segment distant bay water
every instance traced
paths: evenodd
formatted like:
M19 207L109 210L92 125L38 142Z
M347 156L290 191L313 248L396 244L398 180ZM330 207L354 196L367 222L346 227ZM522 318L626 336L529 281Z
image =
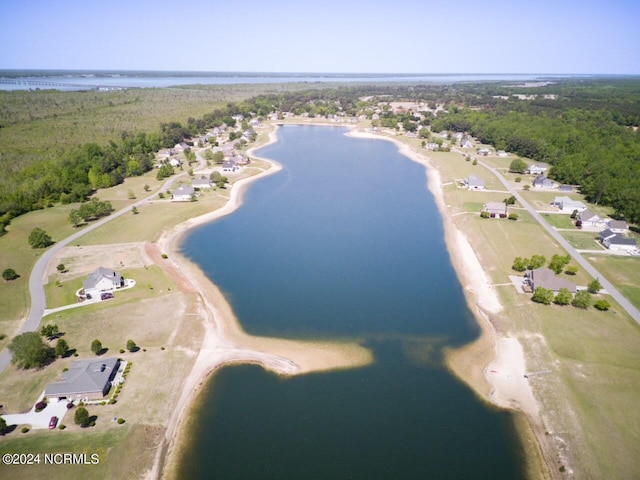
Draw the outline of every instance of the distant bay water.
M0 90L17 90L54 89L66 91L100 89L104 90L124 88L165 88L173 86L196 85L217 85L271 83L355 83L366 82L447 83L493 81L540 81L571 77L572 75L537 74L369 74L305 73L187 72L155 71L49 70L0 70Z
M180 478L253 479L454 479L469 478L522 479L522 451L509 413L488 407L447 371L442 362L442 347L463 345L476 337L479 329L468 307L446 250L441 218L426 185L424 168L398 153L396 146L384 141L345 137L346 129L314 126L283 126L278 133L278 142L260 149L259 154L279 161L285 169L252 185L237 212L190 232L181 249L224 292L245 330L253 334L285 337L359 340L374 352L375 362L365 368L285 378L270 374L255 366L227 366L210 378L200 398L189 447L181 460Z

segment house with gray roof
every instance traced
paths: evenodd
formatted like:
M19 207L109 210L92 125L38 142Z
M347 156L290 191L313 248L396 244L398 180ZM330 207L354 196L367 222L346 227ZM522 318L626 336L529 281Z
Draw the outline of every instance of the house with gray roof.
M212 185L210 179L203 175L199 178L195 179L192 180L192 187L195 189L208 189L212 188Z
M65 398L70 400L84 398L95 399L104 397L109 391L113 379L117 373L120 361L116 358L109 358L105 359L74 360L68 370L62 373L61 380L47 385L45 389L45 396L50 399L53 398Z
M556 185L555 184L552 180L543 175L539 175L533 180L532 184L534 188L552 188Z
M566 213L573 213L574 211L581 212L587 209L587 206L583 202L576 200L571 199L570 197L564 196L556 196L551 204L558 207L561 212Z
M485 182L480 178L474 175L470 175L470 176L464 179L464 183L467 189L470 190L484 190L485 188Z
M588 209L578 214L578 219L582 222L582 226L604 227L606 223L605 224L605 220L595 213Z
M182 186L172 191L172 197L174 201L185 201L189 202L193 200L193 196L195 192L194 188L186 186Z
M608 224L610 230L615 233L623 234L628 233L629 228L627 222L626 222L622 220L611 220Z
M558 292L561 288L565 288L572 293L577 293L576 285L563 278L557 276L553 271L546 267L541 267L541 268L530 270L525 277L525 283L531 286L532 290L538 287L541 287L551 291Z
M507 206L505 202L489 202L483 206L483 211L488 212L491 218L507 218Z
M83 282L83 286L84 294L96 295L101 292L110 291L123 287L125 284L124 278L118 273L111 269L100 267L94 271Z
M626 238L619 234L615 233L607 238L602 239L602 244L608 249L614 251L624 251L630 253L634 253L638 251L637 243L635 239L630 238Z

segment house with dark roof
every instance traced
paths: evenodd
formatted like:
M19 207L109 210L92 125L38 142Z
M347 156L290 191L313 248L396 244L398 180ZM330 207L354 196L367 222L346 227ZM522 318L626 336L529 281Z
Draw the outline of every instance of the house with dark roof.
M525 284L529 285L533 291L535 288L540 287L556 292L565 287L570 293L576 293L576 285L563 278L557 276L553 271L546 267L543 267L531 270L526 273L525 278Z
M125 284L124 278L118 273L110 269L102 267L98 267L95 271L90 274L83 282L84 295L96 295L101 292L110 291L123 287Z
M610 235L606 238L602 239L602 244L608 249L614 251L625 251L629 253L634 253L638 251L637 243L635 239L630 238L626 238L619 234L613 232L613 235Z
M70 400L75 399L95 399L104 397L109 391L111 387L111 383L117 372L120 362L118 358L106 358L108 359L74 360L68 370L63 372L60 381L54 382L47 385L44 393L47 398L65 398Z
M544 175L539 175L533 180L532 184L534 188L553 188L555 185L555 183Z

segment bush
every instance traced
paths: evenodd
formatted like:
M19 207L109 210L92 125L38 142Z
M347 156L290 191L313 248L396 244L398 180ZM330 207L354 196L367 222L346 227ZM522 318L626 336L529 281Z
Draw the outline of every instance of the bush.
M481 213L480 211L480 217L483 218L490 218L490 213L486 211L482 211Z
M517 221L519 217L520 216L516 213L511 213L508 215L508 219L510 220Z
M29 428L27 427L23 427L21 430L22 433L26 433L29 432Z
M126 421L122 418L118 418L117 423L120 424L124 424L125 422Z
M570 304L572 299L572 295L569 290L565 288L561 288L558 292L554 299L554 303L558 305L564 306Z
M58 428L61 430L64 430L66 427L66 425L64 424L60 424Z
M599 300L594 303L594 307L598 310L602 311L606 311L609 310L610 306L609 302L608 302L605 300Z
M578 270L578 267L573 265L569 265L566 269L565 272L567 275L576 275Z
M32 248L46 248L54 243L51 238L42 228L36 227L31 232L28 239L29 243Z
M522 179L520 178L522 177L519 176L515 177L514 181L517 183L520 183Z
M82 427L86 427L88 425L89 421L89 413L87 409L83 407L78 407L78 408L75 413L74 417L74 421L76 425L78 425Z
M598 279L594 279L593 281L588 284L587 289L589 293L596 294L602 289L602 285L600 283Z
M133 340L129 339L127 342L126 347L129 352L133 352L137 350L138 348L136 344Z
M121 354L125 353L125 350L121 348L119 351L120 355Z
M574 297L572 304L574 307L586 309L592 304L592 300L591 295L588 291L578 291Z
M91 345L91 350L94 354L99 355L103 348L101 343L98 339L94 339Z
M168 257L169 256L165 253L162 253L161 256L163 259L167 259Z
M19 278L19 276L14 269L8 268L3 271L2 276L4 280L9 281Z
M518 272L523 272L526 270L530 260L525 258L520 257L516 257L513 262L512 269Z
M550 305L550 304L554 299L554 295L552 291L541 287L537 287L534 292L532 297L532 301L546 305Z

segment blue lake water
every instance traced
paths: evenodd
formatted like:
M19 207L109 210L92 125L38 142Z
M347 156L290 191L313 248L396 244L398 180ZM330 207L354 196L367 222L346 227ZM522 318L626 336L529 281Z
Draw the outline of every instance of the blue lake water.
M537 74L504 74L500 73L488 74L368 74L311 73L235 72L172 72L150 71L111 71L17 70L0 70L0 90L26 90L37 89L82 90L100 88L163 88L181 85L213 85L275 83L379 82L442 83L499 81L521 81L544 80L572 77L577 75Z
M260 149L259 154L279 161L285 169L252 185L241 208L231 215L193 231L183 243L183 253L198 264L227 297L245 330L252 334L288 337L358 339L373 351L376 362L365 368L282 379L253 366L224 368L211 379L199 407L197 428L192 432L193 445L182 461L182 478L250 479L417 478L521 478L521 453L509 414L487 407L441 365L441 347L465 344L479 334L444 246L440 214L426 188L424 168L401 155L390 142L345 137L345 128L286 126L279 129L278 142Z

